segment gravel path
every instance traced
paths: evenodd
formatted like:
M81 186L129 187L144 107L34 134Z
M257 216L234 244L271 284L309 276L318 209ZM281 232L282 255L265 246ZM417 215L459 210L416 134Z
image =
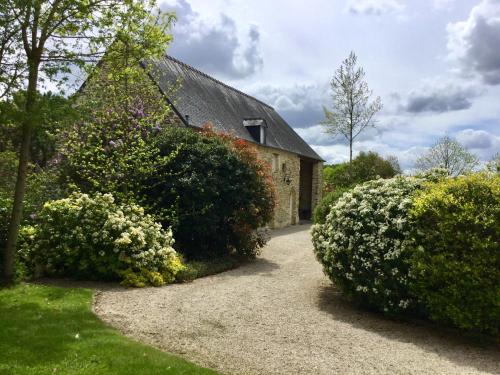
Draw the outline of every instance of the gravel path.
M358 310L342 300L338 292L323 275L320 265L314 259L308 226L302 225L275 231L273 237L256 262L232 271L197 280L191 283L157 288L135 289L112 288L99 292L96 297L95 310L102 319L128 335L207 367L234 374L476 374L487 373L500 374L500 351L491 344L482 347L469 343L450 333L435 329L432 325L395 322L365 311Z

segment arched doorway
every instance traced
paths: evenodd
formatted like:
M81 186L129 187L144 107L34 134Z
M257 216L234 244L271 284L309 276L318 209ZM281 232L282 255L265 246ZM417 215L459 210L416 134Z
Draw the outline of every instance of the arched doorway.
M297 208L296 205L296 193L294 188L292 188L290 192L289 199L289 207L290 221L291 225L295 225L297 216L296 213Z
M300 176L299 205L299 219L304 220L310 220L312 212L312 188L313 166L312 162L301 159L300 162Z

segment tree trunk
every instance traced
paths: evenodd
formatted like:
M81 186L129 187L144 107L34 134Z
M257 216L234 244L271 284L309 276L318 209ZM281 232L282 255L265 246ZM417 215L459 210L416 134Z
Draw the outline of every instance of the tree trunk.
M353 144L352 137L349 142L350 153L349 162L351 165L352 161L352 148Z
M19 162L17 178L15 188L11 219L9 225L7 241L4 252L3 280L5 284L13 284L15 275L15 259L16 247L23 210L23 203L25 192L30 150L30 146L33 128L35 106L37 91L38 69L40 63L33 61L29 61L29 80L26 95L25 112L26 116L23 122L22 129L22 139L19 154Z

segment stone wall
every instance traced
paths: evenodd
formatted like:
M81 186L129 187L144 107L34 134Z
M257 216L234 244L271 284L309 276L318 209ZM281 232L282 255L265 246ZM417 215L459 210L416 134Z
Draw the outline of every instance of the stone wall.
M315 162L313 165L312 188L312 206L313 210L320 201L322 197L323 187L323 162Z
M270 226L273 228L279 228L298 223L299 189L300 159L298 155L285 151L261 146L257 145L260 157L271 165L272 175L277 191L277 205L275 209L274 219Z
M275 209L274 219L270 226L273 228L281 228L290 225L297 224L299 220L300 173L300 159L299 155L285 151L257 145L260 157L271 165L272 175L277 191L277 205ZM322 190L322 162L313 162L312 169L312 190L311 205L312 211L321 198Z

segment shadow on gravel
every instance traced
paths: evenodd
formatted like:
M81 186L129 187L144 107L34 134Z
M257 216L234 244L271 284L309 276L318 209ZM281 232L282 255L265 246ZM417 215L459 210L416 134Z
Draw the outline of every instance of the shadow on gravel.
M304 231L309 231L311 228L311 223L307 223L292 225L284 228L271 230L270 237L271 235L271 239L296 233Z
M233 270L219 274L222 277L226 278L246 276L272 276L272 273L280 268L279 264L268 260L264 258L257 258L252 260Z
M54 286L64 288L85 288L100 291L128 292L131 290L138 290L157 287L150 286L143 288L133 288L121 286L118 282L110 282L68 279L69 278L45 278L45 277L30 281L35 284ZM279 264L275 263L264 258L256 258L240 265L238 267L212 275L208 275L195 280L200 280L211 277L234 277L249 276L253 275L257 276L271 276L272 273L280 268ZM170 284L173 285L186 285L190 282L184 282L186 283ZM171 285L167 285L164 287L168 287Z
M333 286L322 286L318 293L318 306L321 310L330 314L332 318L352 325L353 327L373 332L391 340L413 344L429 352L437 353L440 357L444 357L450 361L460 366L473 367L480 371L495 373L500 373L500 347L491 340L461 337L458 332L438 326L429 322L416 320L400 321L387 318L378 313L365 310L357 307L343 297L340 291Z

